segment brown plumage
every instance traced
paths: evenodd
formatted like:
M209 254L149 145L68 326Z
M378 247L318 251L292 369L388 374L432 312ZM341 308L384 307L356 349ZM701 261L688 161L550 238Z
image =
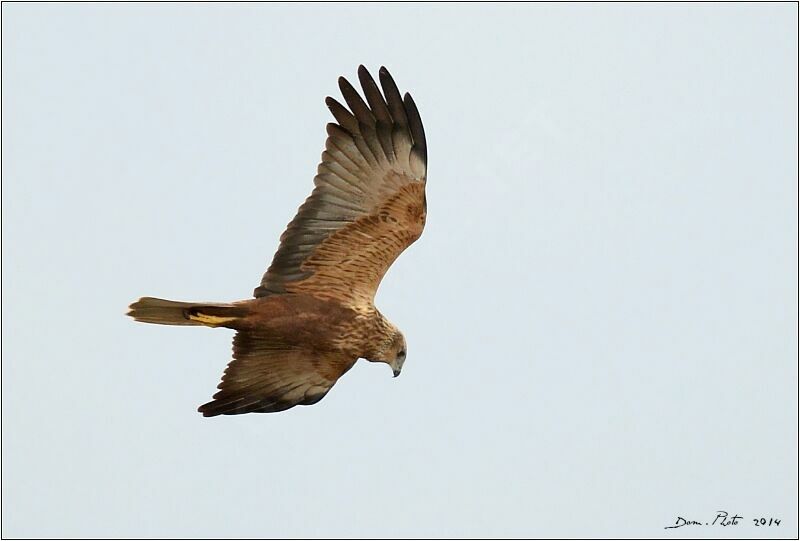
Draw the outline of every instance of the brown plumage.
M172 325L200 325L235 329L233 356L211 401L198 408L206 416L278 411L318 402L359 358L389 364L398 376L407 353L404 335L377 310L373 303L379 283L393 261L422 234L426 217L425 193L427 152L422 120L409 93L402 98L388 70L380 68L380 89L366 69L360 65L358 75L366 102L344 77L338 84L348 108L328 96L326 102L337 122L327 125L328 136L314 182L315 187L281 237L279 248L252 299L229 303L188 303L145 297L132 304L127 314L142 322Z

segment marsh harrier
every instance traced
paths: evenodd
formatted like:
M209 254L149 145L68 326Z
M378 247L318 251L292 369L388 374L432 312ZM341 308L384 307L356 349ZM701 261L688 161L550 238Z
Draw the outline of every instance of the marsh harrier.
M358 75L366 102L346 79L339 77L339 86L348 108L328 96L326 103L337 122L328 124L326 145L314 181L315 187L281 236L279 248L252 299L229 303L181 302L145 297L132 304L128 314L138 321L157 324L225 327L237 330L233 342L233 360L228 364L213 400L198 408L204 416L283 411L296 405L317 404L359 358L388 364L398 376L406 357L406 342L402 332L379 312L372 302L383 275L400 254L421 235L426 219L426 140L418 109L408 93L402 98L388 70L380 68L379 87L364 66L359 66Z

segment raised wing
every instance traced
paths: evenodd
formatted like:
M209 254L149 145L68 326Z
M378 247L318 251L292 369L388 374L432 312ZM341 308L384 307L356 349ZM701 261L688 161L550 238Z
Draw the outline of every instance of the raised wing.
M233 360L227 367L212 401L197 408L205 416L232 415L256 412L279 412L298 405L310 405L320 401L340 377L353 366L356 360L341 353L323 353L288 347L276 346L273 338L262 337L251 331L238 331L233 340Z
M351 305L371 304L382 277L399 254L421 235L426 219L425 189L427 156L425 135L418 111L409 93L402 98L389 72L383 66L378 73L383 94L363 65L358 72L366 103L345 78L339 78L339 85L349 110L329 96L325 101L338 123L327 125L328 138L314 182L315 188L280 238L281 243L260 285L254 292L255 298L276 293L306 293L322 298L332 298Z

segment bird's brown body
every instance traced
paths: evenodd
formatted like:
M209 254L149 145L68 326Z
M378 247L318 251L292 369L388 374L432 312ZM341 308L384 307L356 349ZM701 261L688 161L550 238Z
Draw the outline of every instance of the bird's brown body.
M358 310L335 301L304 294L279 294L261 298L242 301L233 304L246 309L242 316L229 322L218 325L258 335L274 343L278 343L295 348L306 348L314 351L340 353L349 357L370 359L380 356L380 343L393 340L397 329L373 306Z
M206 416L278 411L318 402L359 358L389 364L398 376L406 355L405 337L374 307L374 296L385 273L402 251L419 238L425 225L427 206L425 193L427 153L424 131L415 103L407 93L403 99L385 67L380 70L382 93L363 65L358 72L367 103L343 77L338 82L350 110L329 97L326 102L338 123L327 125L328 136L313 191L281 237L281 244L252 299L225 304L181 302L145 297L131 305L129 315L142 322L172 325L194 325L234 328L233 357L212 400L198 409Z

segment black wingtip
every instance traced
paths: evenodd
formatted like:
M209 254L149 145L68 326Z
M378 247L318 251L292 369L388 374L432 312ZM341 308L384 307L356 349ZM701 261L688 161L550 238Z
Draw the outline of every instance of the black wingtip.
M421 154L424 162L427 163L427 144L424 129L418 109L410 93L405 93L403 100L409 122L409 126L414 144L417 149Z
M368 98L368 87L375 86L374 80L368 70L362 65L358 70L358 77L359 81Z
M359 80L362 84L362 87L365 80L372 81L374 81L368 69L367 69L362 65L360 65L358 71L358 76Z
M339 81L340 90L353 115L359 122L369 126L375 126L375 119L371 111L358 92L346 78L340 76Z
M333 137L333 136L344 137L353 137L346 129L342 128L339 124L333 123L326 123L326 131L327 135Z
M405 111L403 105L402 98L395 82L391 75L385 67L382 67L379 74L380 83L389 109L395 123L404 127L408 124Z
M346 102L348 96L352 96L353 93L358 94L357 92L350 82L344 77L340 76L338 79L338 85L342 94L345 98Z
M203 417L213 417L219 415L219 413L211 409L211 405L212 407L214 403L213 401L202 405L197 408L197 412L201 413Z

